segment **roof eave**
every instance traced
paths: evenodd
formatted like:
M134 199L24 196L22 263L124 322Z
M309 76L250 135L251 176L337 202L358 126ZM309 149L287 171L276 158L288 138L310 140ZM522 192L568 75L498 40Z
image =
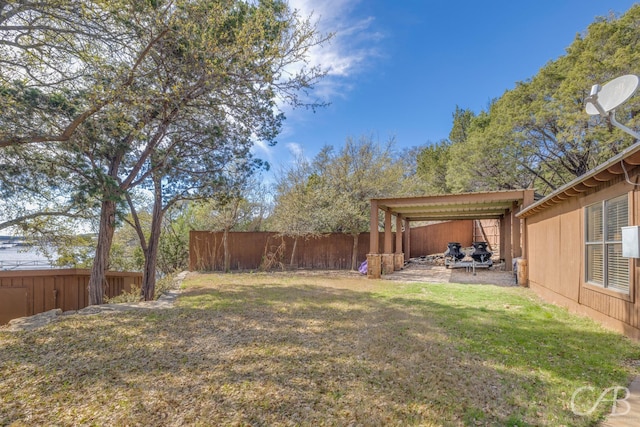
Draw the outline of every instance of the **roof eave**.
M524 218L568 198L574 197L592 187L611 180L622 172L612 172L608 170L619 162L624 161L637 154L640 154L640 141L632 145L607 161L598 166L557 189L542 199L530 205L516 214L517 217ZM640 164L640 158L635 160L631 165L635 165ZM577 189L582 183L584 188ZM571 194L566 193L573 190Z

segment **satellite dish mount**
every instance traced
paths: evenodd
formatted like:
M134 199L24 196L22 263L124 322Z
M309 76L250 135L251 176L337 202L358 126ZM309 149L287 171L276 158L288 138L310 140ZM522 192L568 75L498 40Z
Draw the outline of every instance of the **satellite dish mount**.
M626 133L632 136L637 140L640 140L640 134L621 124L615 119L615 109L633 96L640 83L640 78L635 75L625 75L614 79L602 86L597 84L592 86L590 94L586 99L586 112L590 115L598 115Z

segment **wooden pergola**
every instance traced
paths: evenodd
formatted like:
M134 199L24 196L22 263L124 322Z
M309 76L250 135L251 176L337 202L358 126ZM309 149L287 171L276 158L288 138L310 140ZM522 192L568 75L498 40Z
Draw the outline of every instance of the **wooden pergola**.
M511 270L514 257L526 256L526 236L521 231L521 223L516 213L534 203L534 190L510 190L479 193L471 193L431 196L371 199L370 248L368 256L368 278L379 278L382 273L387 274L402 268L410 252L410 223L418 221L429 221L491 219L500 219L500 257L505 259L507 269ZM384 214L384 248L381 254L379 248L378 228L380 210ZM395 252L393 254L392 217L395 217L396 233Z

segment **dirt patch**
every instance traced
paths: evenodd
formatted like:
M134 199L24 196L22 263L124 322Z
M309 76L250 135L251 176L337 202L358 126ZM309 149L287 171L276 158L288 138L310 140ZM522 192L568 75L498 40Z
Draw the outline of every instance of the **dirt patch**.
M489 269L485 268L476 268L475 275L472 271L468 271L464 268L447 269L444 265L444 260L425 258L427 259L413 259L401 270L382 276L382 280L388 280L404 282L477 284L488 284L500 286L517 286L514 272L504 271L504 264L497 263ZM333 285L340 288L347 287L353 290L364 288L370 290L368 285L373 285L372 281L367 280L367 276L363 275L356 271L344 270L307 270L300 269L294 270L253 273L248 276L235 272L228 274L227 279L242 276L245 282L249 276L258 278L271 277L278 280L284 278L294 279L301 283L305 283L305 279L313 280L319 278L323 278L328 287ZM188 276L193 279L200 274L193 272Z

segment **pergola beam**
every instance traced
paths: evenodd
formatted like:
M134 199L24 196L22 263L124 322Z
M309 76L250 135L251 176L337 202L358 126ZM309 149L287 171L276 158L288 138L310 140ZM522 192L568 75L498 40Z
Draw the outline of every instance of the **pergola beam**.
M377 199L385 202L380 204L380 206L398 208L402 206L423 205L430 204L428 205L444 204L448 205L465 203L510 202L514 200L520 200L524 198L524 193L531 190L512 190L508 191L499 191L483 193L469 193L445 195L417 197L407 197L387 199Z
M485 215L477 214L466 214L462 215L460 214L438 215L421 215L423 216L403 215L412 221L440 221L461 220L484 219L500 219L504 211L500 213L494 213Z

